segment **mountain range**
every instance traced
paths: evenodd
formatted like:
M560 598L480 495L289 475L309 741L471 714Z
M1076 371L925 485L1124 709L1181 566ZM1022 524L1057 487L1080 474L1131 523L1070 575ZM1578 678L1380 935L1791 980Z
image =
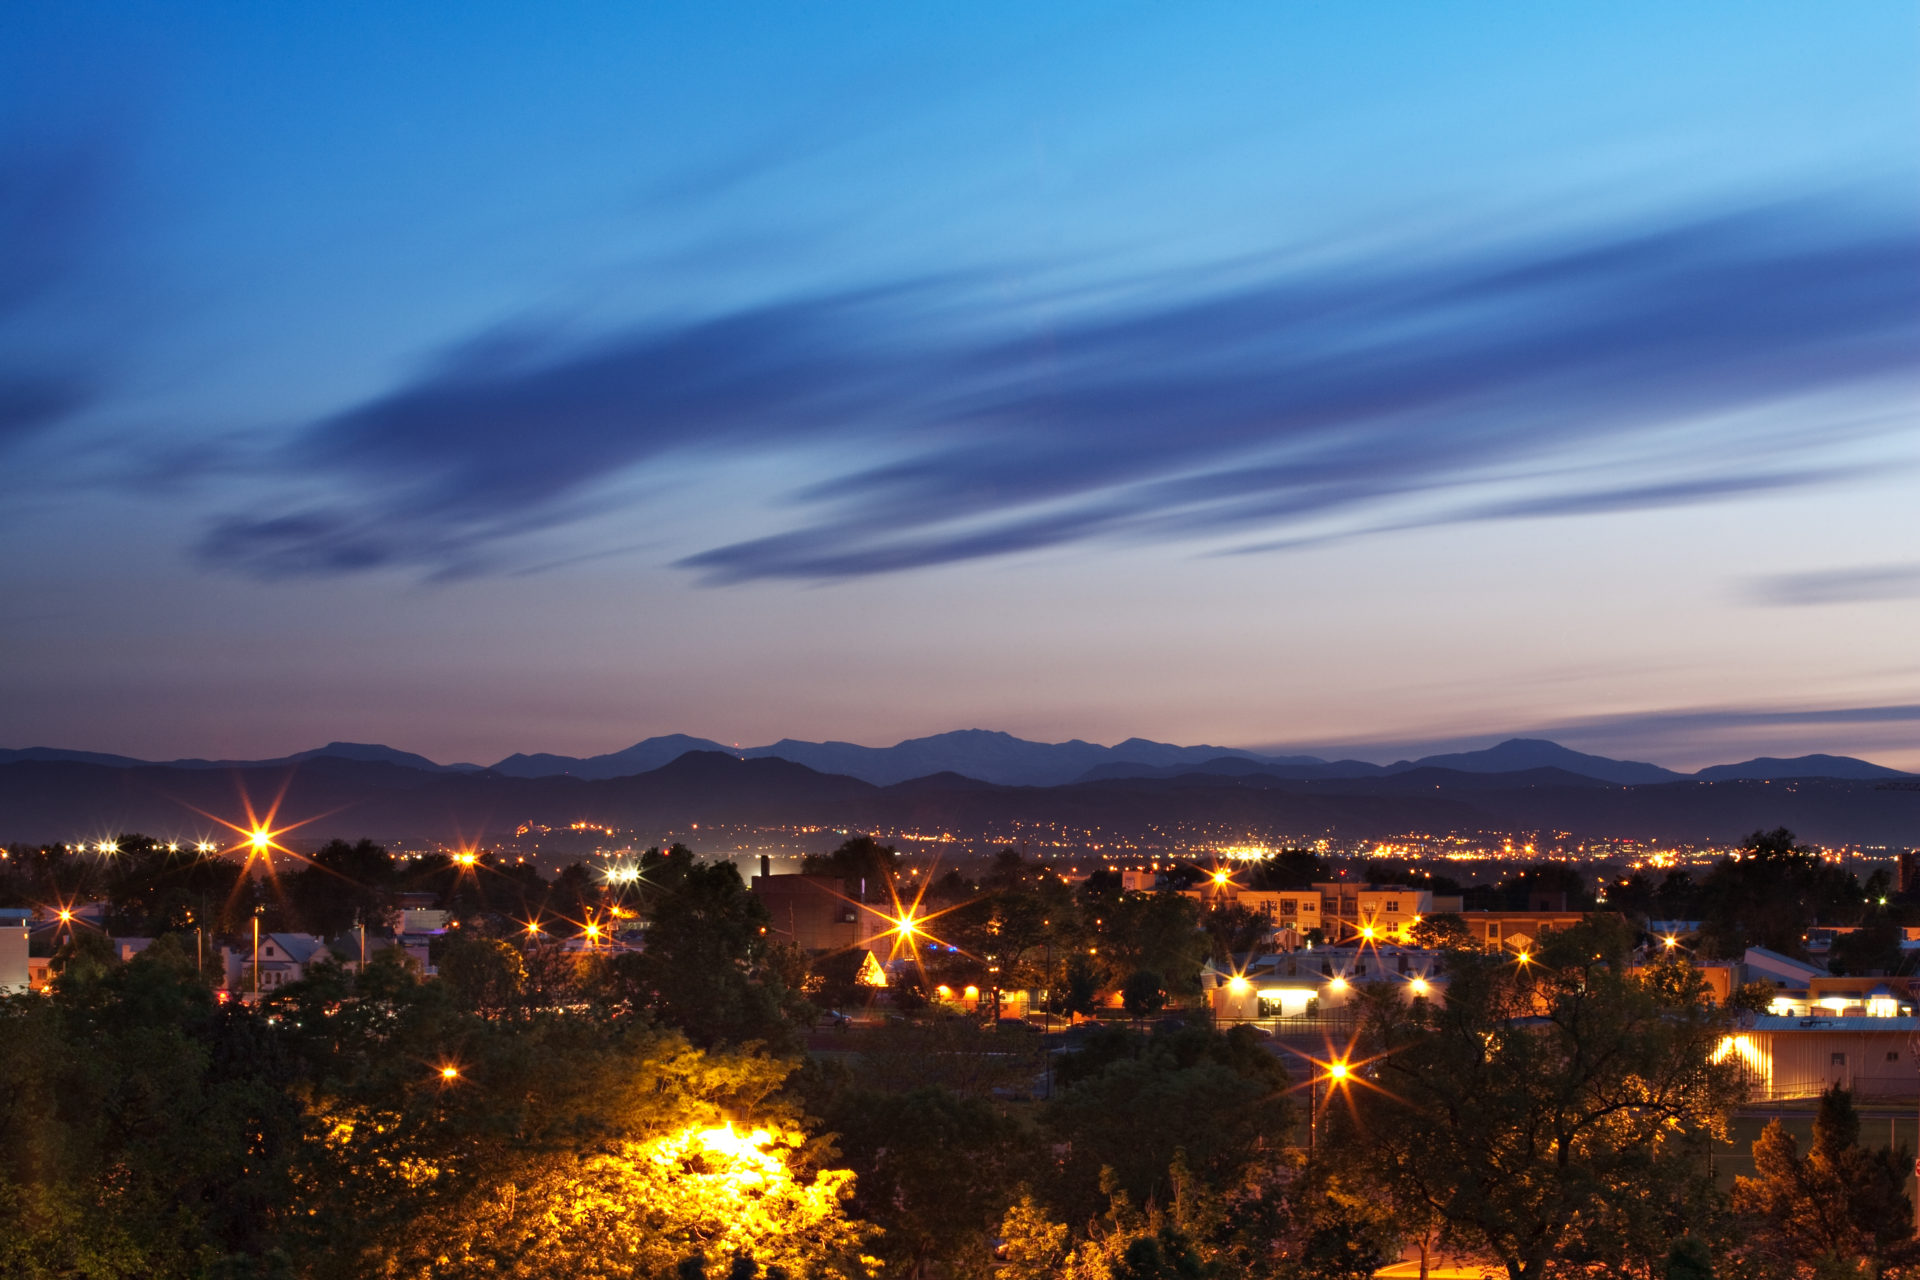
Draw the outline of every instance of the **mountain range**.
M221 769L40 759L0 761L0 840L40 843L140 831L168 839L228 839L212 814L239 821L243 797L276 801L281 821L301 824L287 837L309 847L334 836L395 841L497 840L517 827L561 833L574 824L610 827L646 840L678 832L731 849L744 830L786 829L791 838L827 847L851 831L945 834L961 849L1030 836L1051 847L1165 849L1224 838L1267 843L1294 839L1395 840L1409 833L1563 831L1580 838L1731 844L1753 830L1784 825L1817 843L1896 848L1920 846L1920 778L1688 779L1624 785L1552 767L1486 773L1418 764L1347 777L1287 778L1266 770L1097 778L1050 786L1007 786L944 772L884 786L772 757L744 759L727 752L689 751L654 770L603 780L559 774L518 778L493 770L423 769L389 761L320 754L300 763Z
M544 753L511 755L488 768L468 763L441 765L423 756L380 745L337 742L284 757L253 761L190 759L153 763L123 756L45 748L0 751L0 764L28 761L82 763L118 768L157 767L186 770L280 768L325 758L389 764L429 773L489 772L520 779L566 776L584 780L607 780L653 772L691 752L714 752L749 760L776 759L883 787L944 773L1002 786L1050 787L1123 778L1171 778L1189 774L1268 777L1302 781L1385 777L1428 768L1471 774L1511 774L1550 768L1576 777L1629 786L1681 781L1762 781L1817 778L1871 780L1907 777L1899 771L1850 757L1817 754L1788 759L1766 757L1705 768L1689 776L1651 764L1581 753L1544 739L1513 738L1482 750L1433 755L1386 764L1295 755L1273 755L1216 746L1180 746L1134 737L1109 747L1076 739L1061 743L1034 742L1001 732L971 729L906 740L891 747L784 739L769 745L743 749L683 734L651 737L621 751L582 758Z

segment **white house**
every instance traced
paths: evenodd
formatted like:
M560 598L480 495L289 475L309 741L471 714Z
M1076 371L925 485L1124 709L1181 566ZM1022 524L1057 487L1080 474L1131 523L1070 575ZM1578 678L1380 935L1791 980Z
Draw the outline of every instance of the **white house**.
M302 980L314 965L337 959L321 939L312 935L292 933L268 933L261 936L259 944L259 968L257 989L263 994ZM226 988L231 991L246 993L255 990L251 951L223 948Z

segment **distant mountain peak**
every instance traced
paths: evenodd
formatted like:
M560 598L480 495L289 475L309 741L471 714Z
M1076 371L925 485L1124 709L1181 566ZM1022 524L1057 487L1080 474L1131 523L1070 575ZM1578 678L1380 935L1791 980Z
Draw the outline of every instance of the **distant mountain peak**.
M1764 781L1803 778L1825 778L1857 780L1908 777L1904 772L1856 758L1826 754L1811 754L1790 758L1760 757L1738 763L1702 768L1694 776L1705 781L1757 780Z
M1628 785L1676 781L1684 775L1649 763L1617 760L1579 752L1547 739L1514 737L1482 750L1433 755L1410 761L1400 761L1389 767L1392 772L1428 767L1479 773L1520 772L1540 768L1553 768L1605 781Z

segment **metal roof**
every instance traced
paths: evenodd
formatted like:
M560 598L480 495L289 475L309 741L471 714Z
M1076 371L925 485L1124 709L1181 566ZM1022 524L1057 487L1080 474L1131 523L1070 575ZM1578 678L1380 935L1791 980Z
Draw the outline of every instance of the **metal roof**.
M1805 1031L1877 1032L1910 1035L1920 1031L1920 1017L1822 1016L1805 1017L1762 1015L1754 1018L1743 1029L1753 1031L1782 1032Z

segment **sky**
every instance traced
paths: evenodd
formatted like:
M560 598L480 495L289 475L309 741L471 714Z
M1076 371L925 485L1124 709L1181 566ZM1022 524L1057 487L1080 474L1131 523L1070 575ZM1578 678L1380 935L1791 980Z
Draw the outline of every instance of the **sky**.
M973 726L1049 740L1131 737L1390 758L1526 734L1675 767L1821 750L1920 767L1920 31L1910 2L1838 5L507 5L9 5L0 18L0 741L161 757L267 757L343 739L486 763L518 750L588 755L674 731L749 745L790 737L876 743Z

